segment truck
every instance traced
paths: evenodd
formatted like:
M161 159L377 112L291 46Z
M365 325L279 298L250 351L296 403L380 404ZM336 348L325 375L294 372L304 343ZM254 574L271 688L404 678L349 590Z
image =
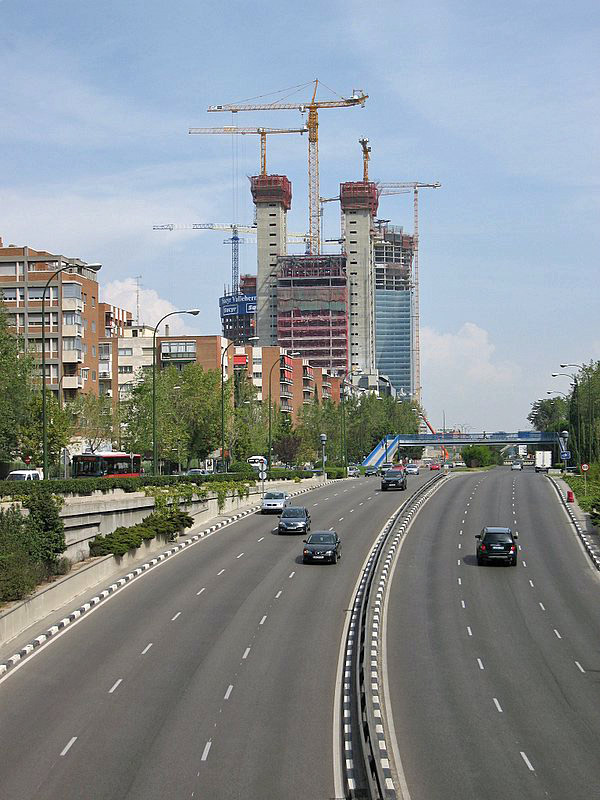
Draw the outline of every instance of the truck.
M538 450L535 454L535 472L545 472L547 473L552 464L552 455L551 451L544 451Z

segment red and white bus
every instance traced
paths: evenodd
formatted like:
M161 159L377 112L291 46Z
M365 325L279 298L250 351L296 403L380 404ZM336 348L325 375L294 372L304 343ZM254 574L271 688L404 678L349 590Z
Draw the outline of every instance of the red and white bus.
M110 451L99 451L94 453L87 453L73 456L72 463L72 477L76 478L85 477L137 477L142 474L140 454Z

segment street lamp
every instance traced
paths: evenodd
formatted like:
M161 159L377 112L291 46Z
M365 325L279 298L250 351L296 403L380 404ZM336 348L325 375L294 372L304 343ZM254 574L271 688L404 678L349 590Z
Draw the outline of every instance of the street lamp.
M342 465L343 469L347 470L347 445L345 419L345 383L348 377L352 377L353 374L362 374L362 368L358 367L353 369L348 370L345 372L340 385L341 393L342 417L342 444L343 448Z
M222 351L221 362L221 455L222 463L225 469L224 471L227 472L227 466L225 458L225 410L224 387L225 384L224 379L224 361L227 351L236 343L233 341ZM258 337L249 337L247 341L252 342L258 341Z
M583 365L575 363L565 363L560 365L561 369L569 367L575 367L583 372L587 378L588 390L588 463L591 463L593 454L592 447L593 428L592 415L591 384L591 371ZM575 380L577 379L573 376L571 376Z
M46 293L52 280L59 274L68 269L72 269L77 265L70 263L53 272L48 279L44 287L42 295L42 415L43 437L43 479L48 480L48 455L47 432L46 395L46 381L45 328L45 301ZM82 266L96 273L101 269L102 265L98 263L83 264Z
M269 473L271 469L271 457L272 435L272 373L275 366L279 365L280 367L284 363L285 355L292 357L297 357L302 354L294 350L285 354L280 354L278 358L274 362L269 371L269 378L268 382L269 386L269 413L268 436L268 448L267 463Z
M200 309L190 309L188 310L181 310L173 311L163 316L156 325L153 332L152 365L152 409L153 431L153 475L157 476L158 456L157 428L156 411L156 338L157 332L162 322L170 316L180 314L188 314L196 316L200 313Z

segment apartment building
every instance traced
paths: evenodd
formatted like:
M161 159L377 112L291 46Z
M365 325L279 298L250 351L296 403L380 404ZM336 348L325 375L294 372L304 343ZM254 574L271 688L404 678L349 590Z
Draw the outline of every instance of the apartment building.
M46 373L45 378L47 388L62 402L71 402L81 393L99 393L99 300L99 289L96 275L99 265L33 248L10 245L5 248L0 238L0 296L7 310L9 324L22 341L24 350L34 354L41 378L42 370L42 338L45 342ZM45 291L45 331L42 337L42 298Z

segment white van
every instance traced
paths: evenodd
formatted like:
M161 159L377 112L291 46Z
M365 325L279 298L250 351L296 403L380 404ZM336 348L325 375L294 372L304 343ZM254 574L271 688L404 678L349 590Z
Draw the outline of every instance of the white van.
M9 473L6 479L8 481L18 481L41 480L41 474L36 470L24 469L26 470L14 470Z

